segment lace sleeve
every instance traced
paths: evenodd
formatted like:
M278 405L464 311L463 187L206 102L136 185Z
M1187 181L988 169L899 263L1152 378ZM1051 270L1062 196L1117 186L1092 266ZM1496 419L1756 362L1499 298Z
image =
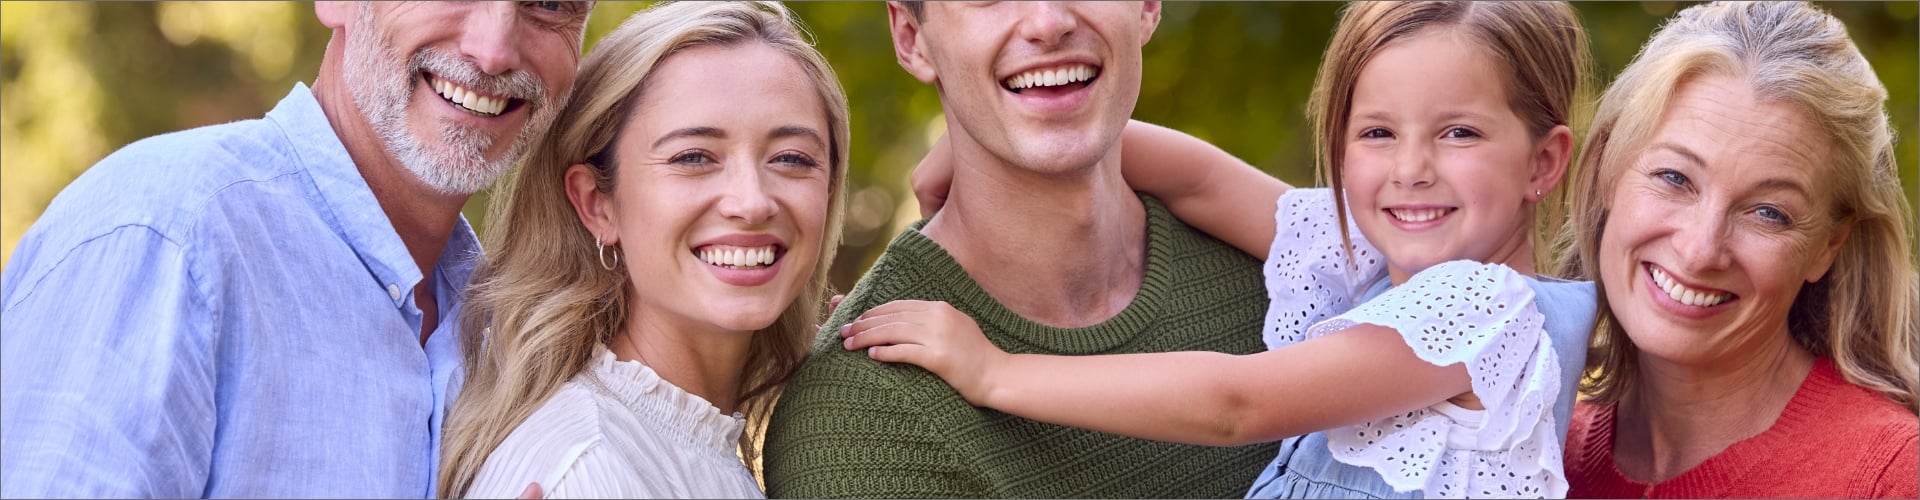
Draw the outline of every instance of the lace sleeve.
M1439 367L1463 362L1471 375L1472 390L1486 410L1469 410L1444 402L1411 412L1326 432L1332 456L1343 463L1373 469L1398 491L1423 490L1428 497L1564 497L1568 489L1552 410L1561 386L1558 361L1526 277L1503 265L1456 261L1430 267L1401 285L1336 318L1310 327L1306 335L1316 337L1366 323L1395 329L1420 358Z
M1304 333L1307 327L1348 310L1367 284L1382 278L1385 272L1385 262L1352 222L1348 222L1355 266L1350 265L1343 250L1331 188L1293 188L1278 198L1275 217L1276 236L1263 269L1270 301L1262 336L1269 350L1305 340Z

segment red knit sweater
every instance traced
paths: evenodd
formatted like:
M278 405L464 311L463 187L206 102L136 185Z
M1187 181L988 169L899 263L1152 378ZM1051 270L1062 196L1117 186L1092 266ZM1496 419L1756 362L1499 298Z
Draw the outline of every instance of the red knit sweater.
M1822 357L1769 430L1736 443L1684 473L1652 486L1624 477L1613 461L1615 406L1577 403L1567 442L1565 464L1570 483L1569 498L1641 498L1886 497L1914 498L1920 494L1920 462L1916 462L1916 447L1920 445L1920 418L1884 397L1846 381L1830 360Z

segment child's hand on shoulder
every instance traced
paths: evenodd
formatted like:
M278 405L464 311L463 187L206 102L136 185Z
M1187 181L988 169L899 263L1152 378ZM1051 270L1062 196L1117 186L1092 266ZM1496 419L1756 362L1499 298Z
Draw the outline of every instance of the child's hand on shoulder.
M870 358L880 361L908 363L922 367L942 378L972 404L980 405L989 390L989 375L1010 356L988 340L973 319L944 302L931 301L897 300L869 310L839 330L847 350L865 349Z

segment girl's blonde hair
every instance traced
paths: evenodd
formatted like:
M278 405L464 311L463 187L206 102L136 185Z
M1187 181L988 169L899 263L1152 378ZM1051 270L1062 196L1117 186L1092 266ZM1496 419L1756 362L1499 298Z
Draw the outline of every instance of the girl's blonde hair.
M580 221L564 189L564 172L572 165L592 161L601 193L611 193L619 166L611 154L628 118L645 94L651 71L672 54L694 47L763 43L791 56L814 82L830 128L830 202L821 253L802 293L772 325L753 334L741 382L739 407L753 429L762 428L781 387L802 362L828 292L827 270L838 247L844 215L849 133L848 102L834 72L805 38L803 28L783 5L771 2L689 3L666 3L636 14L600 40L582 64L570 100L491 210L486 259L472 275L463 318L464 386L446 424L439 492L446 496L463 496L492 450L567 381L586 368L595 350L623 330L634 286L626 269L604 270L595 251L597 243ZM743 459L755 464L754 432L746 432L739 443Z
M1348 217L1343 184L1345 137L1353 104L1353 92L1360 73L1370 60L1394 42L1431 29L1453 28L1475 40L1508 71L1503 72L1508 104L1537 140L1560 124L1572 128L1591 65L1586 36L1571 6L1563 2L1520 2L1423 1L1417 2L1352 2L1345 6L1321 64L1308 105L1319 175L1333 190L1343 241ZM1559 189L1538 204L1545 213L1535 221L1558 220ZM1549 226L1536 221L1530 240L1539 240ZM1533 241L1537 262L1547 262L1542 241Z
M1838 19L1806 3L1715 3L1686 8L1657 32L1602 97L1579 163L1570 217L1560 239L1570 251L1561 271L1590 278L1598 277L1598 252L1616 180L1646 146L1678 87L1704 75L1729 75L1745 80L1762 100L1790 104L1817 124L1824 136L1808 140L1830 140L1834 147L1831 165L1818 176L1835 187L1831 223L1853 225L1824 280L1804 285L1789 312L1788 327L1795 341L1814 355L1830 357L1850 382L1869 388L1914 411L1916 382L1920 366L1916 313L1920 305L1914 259L1909 253L1913 220L1895 172L1892 131L1885 110L1887 92ZM1600 322L1582 391L1591 401L1615 402L1637 384L1637 349L1604 304L1606 283L1602 282Z

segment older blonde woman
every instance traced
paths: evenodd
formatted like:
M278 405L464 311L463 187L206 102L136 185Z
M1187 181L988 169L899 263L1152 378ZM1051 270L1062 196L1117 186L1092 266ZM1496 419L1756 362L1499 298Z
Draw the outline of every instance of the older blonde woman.
M497 205L487 261L475 272L466 331L488 331L466 343L466 381L449 419L439 490L450 496L506 497L537 481L551 497L759 497L762 493L741 458L755 455L743 427L766 416L775 394L803 357L826 292L825 275L840 234L847 159L848 119L846 98L830 68L806 41L785 7L770 3L671 3L638 13L600 40L582 66L571 100Z
M1916 308L1916 273L1910 249L1912 221L1895 175L1884 89L1837 19L1805 3L1716 3L1688 8L1658 32L1603 96L1580 164L1569 227L1574 253L1565 271L1597 280L1606 305L1585 400L1577 408L1566 451L1572 497L1914 497L1916 493Z

